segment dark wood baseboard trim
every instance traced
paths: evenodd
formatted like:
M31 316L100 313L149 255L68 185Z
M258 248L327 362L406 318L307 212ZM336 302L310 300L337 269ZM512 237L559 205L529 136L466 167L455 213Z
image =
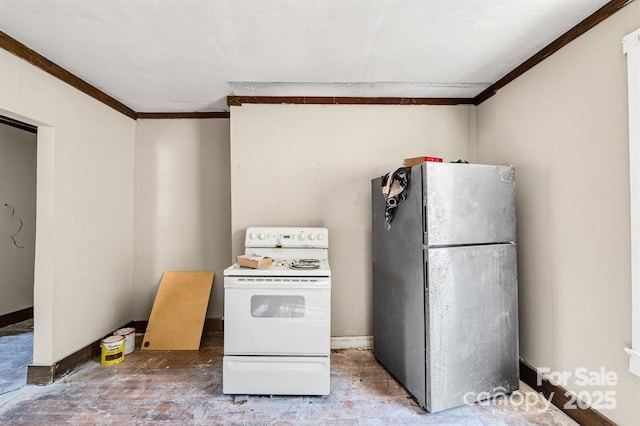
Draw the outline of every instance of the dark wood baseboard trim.
M82 364L101 355L101 338L70 355L52 365L47 366L29 365L27 371L27 384L44 385L50 384L56 381L75 369ZM132 327L135 322L131 321L122 327Z
M33 318L33 307L29 307L21 310L2 315L0 315L0 327L4 327L10 325Z
M223 323L223 319L221 318L207 318L206 320L205 318L205 323L204 330L207 331L220 331L220 332L224 331Z
M136 115L137 119L206 119L217 118L226 119L230 118L230 112L137 112Z
M85 362L90 360L100 355L100 340L97 340L59 361L53 365L47 366L29 365L27 371L27 384L45 385L53 383Z
M474 105L478 105L491 97L499 90L562 48L620 10L634 0L611 0L599 9L532 56L475 97L473 101Z
M146 332L146 328L148 323L148 321L134 321L134 323L133 327L135 328L136 332L136 333L140 333L144 334Z
M536 391L543 394L545 398L578 423L582 425L592 425L615 426L615 423L594 409L583 403L576 404L575 397L567 390L561 386L553 384L550 380L540 374L532 367L521 359L520 362L520 379ZM576 407L571 409L567 408L569 406Z
M34 365L29 365L27 368L27 375L26 384L45 385L53 383L53 379L54 375L55 365L44 366Z
M205 322L204 324L203 331L207 332L208 331L224 331L223 324L223 318L205 318ZM145 333L147 327L148 321L134 321L132 327L136 328L136 333Z
M297 104L320 105L450 105L473 104L474 98L418 98L396 97L340 97L302 96L298 97L286 96L227 96L227 102L228 106L240 106L244 104Z

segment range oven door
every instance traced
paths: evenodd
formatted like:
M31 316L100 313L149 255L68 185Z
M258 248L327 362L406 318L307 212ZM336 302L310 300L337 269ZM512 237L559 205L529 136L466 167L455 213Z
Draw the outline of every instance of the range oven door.
M284 277L225 277L224 355L262 355L327 356L330 351L330 277L306 277L302 278Z

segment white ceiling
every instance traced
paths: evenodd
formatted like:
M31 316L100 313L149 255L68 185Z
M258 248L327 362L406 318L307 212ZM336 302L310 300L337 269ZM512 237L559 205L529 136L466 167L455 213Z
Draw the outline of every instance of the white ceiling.
M139 112L227 111L226 96L232 94L246 96L473 97L573 26L605 4L606 0L92 0L0 0L0 29L57 64Z

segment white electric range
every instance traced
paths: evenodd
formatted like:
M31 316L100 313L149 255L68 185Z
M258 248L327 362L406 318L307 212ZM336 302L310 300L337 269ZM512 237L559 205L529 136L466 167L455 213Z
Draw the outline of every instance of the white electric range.
M329 238L327 228L289 227L249 227L245 235L245 254L270 257L275 260L271 266L263 269L250 269L235 264L224 270L225 303L223 377L223 394L306 395L328 395L330 387L330 353L331 273L328 261Z

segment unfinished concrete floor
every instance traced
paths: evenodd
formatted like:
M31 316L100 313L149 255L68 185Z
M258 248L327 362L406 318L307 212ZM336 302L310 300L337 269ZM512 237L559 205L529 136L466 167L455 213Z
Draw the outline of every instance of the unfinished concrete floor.
M281 397L251 396L244 402L222 393L223 333L206 333L200 351L179 351L136 352L126 357L123 363L113 366L101 366L98 359L87 363L61 380L49 386L26 386L11 399L0 406L0 424L38 423L101 424L109 423L120 424L140 423L159 424L293 424L362 424L383 425L394 424L539 425L571 425L575 423L523 384L522 391L512 396L432 414L423 411L406 392L375 360L370 350L335 350L331 356L331 394L326 397Z

